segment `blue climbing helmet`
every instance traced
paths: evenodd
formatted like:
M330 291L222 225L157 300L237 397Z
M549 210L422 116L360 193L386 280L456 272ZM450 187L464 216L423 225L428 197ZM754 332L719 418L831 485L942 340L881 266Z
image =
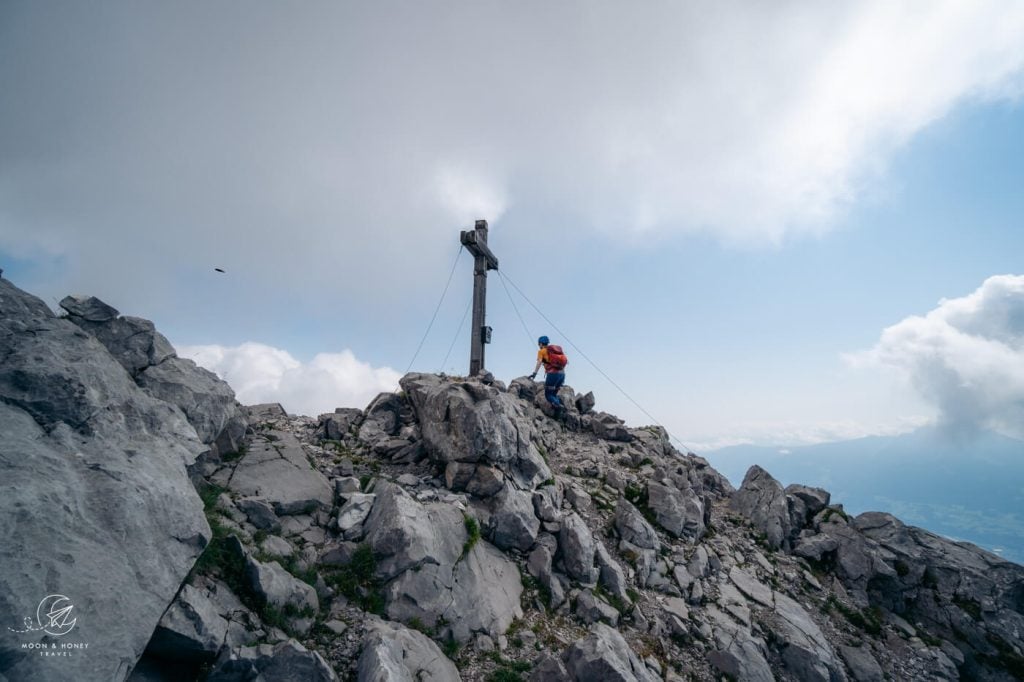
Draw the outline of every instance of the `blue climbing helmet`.
M549 343L549 338L546 336L540 336L538 340L538 344L544 345L548 345Z

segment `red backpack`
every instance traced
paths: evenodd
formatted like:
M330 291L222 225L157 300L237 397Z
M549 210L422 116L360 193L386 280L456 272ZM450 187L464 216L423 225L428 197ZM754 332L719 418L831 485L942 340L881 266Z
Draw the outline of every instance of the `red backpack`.
M546 346L547 354L547 365L550 371L560 372L567 365L568 360L561 347L557 345L550 344Z

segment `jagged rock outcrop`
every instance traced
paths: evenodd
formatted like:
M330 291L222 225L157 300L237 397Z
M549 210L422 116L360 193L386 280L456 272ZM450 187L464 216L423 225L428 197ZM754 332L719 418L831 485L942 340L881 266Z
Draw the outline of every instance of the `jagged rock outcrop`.
M0 675L12 680L123 679L135 664L194 561L209 541L210 533L201 502L188 478L187 467L206 449L180 409L142 390L119 361L93 336L66 319L58 319L41 301L0 279L0 474L4 491L0 498L0 512L5 520L0 537L0 611L14 619L0 627ZM21 646L59 640L38 629L13 633L11 629L41 628L36 610L48 595L64 595L61 605L72 609L65 625L75 624L62 641L88 643L92 653L59 661L60 665L40 665L40 655ZM98 304L85 315L100 318Z
M396 485L382 481L375 490L376 500L366 523L366 542L377 558L377 574L385 582L386 614L392 619L408 623L414 620L447 633L456 641L464 642L478 633L500 636L521 612L519 600L522 588L517 567L488 542L480 539L471 542L462 513L452 506L436 503L421 504Z
M431 456L439 462L471 463L480 466L496 465L504 469L519 488L528 490L551 477L551 472L537 448L532 419L527 418L524 404L495 387L476 382L453 383L433 375L409 374L399 382L413 404L421 427L423 439Z
M603 623L596 623L588 636L573 644L564 655L565 668L571 679L581 682L587 680L614 682L657 682L658 678L652 673L632 650L619 632Z
M773 549L778 549L787 543L791 528L789 507L783 487L767 471L755 465L748 471L740 488L732 497L731 507L749 519L757 530L764 534L767 545Z
M127 316L119 317L118 311L95 297L67 296L59 304L67 313L67 319L94 336L126 370L137 383L153 396L179 407L194 427L201 442L212 445L217 455L236 451L245 433L246 421L230 387L211 372L196 365L193 361L177 357L173 347L149 320Z
M240 680L264 680L278 682L336 682L338 678L330 666L319 653L307 650L300 642L289 640L276 645L262 644L255 646L226 650L206 679L210 682L236 682Z
M458 670L431 639L420 633L395 623L374 619L370 622L362 654L358 662L358 682L457 682L461 680Z
M219 614L216 606L202 591L191 585L185 585L175 600L163 615L147 647L148 652L157 658L200 663L212 661L224 646L230 622Z

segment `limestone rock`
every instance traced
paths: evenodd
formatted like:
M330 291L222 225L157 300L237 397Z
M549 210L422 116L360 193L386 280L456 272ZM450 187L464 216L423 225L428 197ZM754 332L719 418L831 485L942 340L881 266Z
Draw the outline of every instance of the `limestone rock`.
M205 682L235 682L253 680L273 680L277 682L336 682L338 678L334 671L319 653L309 651L301 644L294 640L286 640L275 645L263 644L253 647L244 647L227 652L219 658L216 665L207 678Z
M620 614L616 609L597 597L589 590L583 590L577 598L575 612L584 623L588 624L600 621L604 622L613 627L617 626Z
M588 636L574 643L565 653L563 657L565 667L571 678L579 682L587 681L602 682L658 682L658 677L652 673L632 650L618 631L602 623L596 623Z
M367 542L378 558L377 571L382 580L390 580L385 590L386 612L389 618L406 622L415 618L432 628L446 621L449 634L461 643L480 633L496 636L503 634L514 619L522 613L519 602L522 586L517 566L485 540L478 540L467 553L463 554L468 536L462 515L454 507L440 503L422 504L410 497L401 487L383 481L377 488L377 500L365 525Z
M66 297L60 304L68 313L68 319L96 338L142 387L155 397L178 406L194 427L201 441L207 444L216 444L220 454L236 449L245 431L246 421L231 388L214 374L187 359L179 358L166 338L157 331L151 321L134 317L117 317L117 311L94 297Z
M591 423L593 432L600 438L606 440L624 442L629 442L633 440L633 435L623 422L615 416L602 412L593 415L593 419Z
M772 590L746 571L735 565L730 571L729 577L732 582L744 595L763 606L771 607L774 606L774 602Z
M528 493L506 486L504 490L494 498L494 506L491 520L493 527L492 542L499 548L505 550L513 548L525 553L533 546L540 529L540 522L535 515L532 496Z
M211 537L201 503L185 470L205 448L179 408L144 393L98 340L68 320L56 318L43 302L0 279L0 458L0 477L3 481L0 512L11 530L0 544L0 613L10 614L12 622L0 628L0 650L5 651L2 674L12 680L123 679L140 655L195 560ZM73 637L91 644L92 655L66 659L61 666L39 666L37 655L20 649L23 643L40 642L41 634L11 632L27 616L33 620L42 598L55 594L65 595L78 614Z
M585 414L593 410L596 402L593 392L589 392L576 398L576 405L580 414Z
M278 532L280 529L280 521L270 504L259 498L240 498L235 503L238 509L246 514L248 521L258 529L266 530L272 532Z
M157 365L141 370L135 379L140 386L155 396L178 406L204 442L213 443L224 429L232 430L237 433L239 429L245 430L245 422L241 410L234 399L234 391L213 373L200 367L190 360L182 357L172 357Z
M570 577L580 581L589 583L592 579L592 574L594 569L595 541L591 532L584 521L574 511L563 517L561 528L558 538L558 544L559 554Z
M532 419L526 416L525 407L512 395L475 381L451 382L433 375L408 374L399 382L414 406L427 450L435 460L490 464L502 469L520 489L531 489L552 475L534 443L534 428Z
M529 678L529 682L572 682L561 659L551 655L545 655L541 659L535 666Z
M66 311L69 316L79 318L84 321L98 323L106 322L118 318L119 312L115 309L94 296L70 295L60 301L60 307Z
M563 498L561 487L557 484L543 486L533 493L533 502L535 514L541 521L550 522L558 522L561 518L561 509Z
M393 622L387 622L374 618L369 621L363 650L358 662L357 682L456 682L461 680L458 670L431 639L420 633Z
M319 609L319 602L314 588L290 574L276 561L264 563L249 556L246 561L245 575L251 589L262 602L275 607L284 609L290 606L300 611L308 610L316 613Z
M352 429L356 427L362 418L362 410L355 408L339 408L333 413L321 414L318 419L318 431L323 439L339 441L347 437Z
M147 647L147 653L167 660L197 662L212 661L223 645L227 634L228 622L218 614L215 604L203 593L187 583L161 619Z
M730 504L731 508L748 518L758 530L764 533L769 547L777 549L787 542L790 532L790 524L789 509L785 493L781 485L762 468L755 465L749 469L739 490L733 494Z
M773 622L773 631L783 644L783 659L788 669L800 680L816 680L822 682L838 682L846 680L844 668L825 636L804 608L793 599L784 594L776 592L774 598L776 617Z
M867 647L842 646L838 646L839 652L850 671L852 678L855 682L883 682L885 676L877 661Z
M76 297L68 296L59 304L68 314L68 319L96 337L119 363L133 376L140 370L175 356L174 349L165 337L157 332L152 322L136 317L119 317L116 310L94 297Z
M706 529L704 521L704 505L699 496L690 488L683 490L651 481L647 485L648 505L659 525L675 537L696 540L703 536Z
M340 534L347 540L354 540L361 537L364 523L372 509L376 495L363 493L349 493L347 501L338 512L337 521L337 528Z
M601 541L595 538L595 560L599 571L599 583L602 588L622 602L627 604L631 601L628 592L628 582L624 571L617 561L605 547Z
M757 682L772 682L776 679L766 659L766 646L762 639L753 637L747 629L739 625L730 617L713 605L708 605L705 610L712 627L714 648L707 655L708 661L720 672L737 680Z
M642 549L660 550L660 542L654 529L633 505L624 498L620 498L617 503L614 520L616 530L623 541Z
M403 400L397 395L390 393L381 393L367 406L364 416L359 428L358 436L360 440L370 444L380 443L396 437L402 424L401 414L405 405Z
M300 444L292 434L277 430L265 432L272 440L254 440L249 450L238 462L228 484L229 489L245 496L259 497L271 504L278 515L302 514L323 507L329 507L333 500L333 490L325 477L311 466Z
M255 422L265 422L278 419L287 418L287 414L283 407L280 403L263 403L260 404L244 406L243 411L247 418Z

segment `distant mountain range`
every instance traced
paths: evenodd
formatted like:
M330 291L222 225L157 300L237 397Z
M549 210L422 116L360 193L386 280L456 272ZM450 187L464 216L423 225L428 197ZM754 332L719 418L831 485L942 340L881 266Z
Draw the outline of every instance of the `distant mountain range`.
M832 493L833 502L842 503L848 512L887 511L909 524L916 525L953 539L970 541L1018 563L1024 563L1024 442L991 432L956 437L935 426L898 436L879 436L807 446L779 447L739 445L702 454L737 487L752 464L761 465L783 484L800 483L824 488Z

